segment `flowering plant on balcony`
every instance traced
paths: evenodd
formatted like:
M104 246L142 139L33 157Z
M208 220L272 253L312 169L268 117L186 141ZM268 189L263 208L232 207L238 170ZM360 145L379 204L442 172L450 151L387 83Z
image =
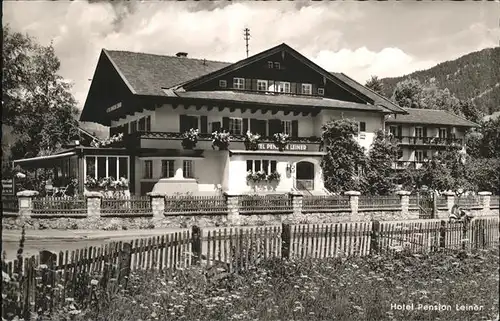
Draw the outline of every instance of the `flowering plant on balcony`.
M94 147L105 147L114 143L122 141L123 137L123 133L118 133L120 134L114 135L112 136L100 141L94 140L91 142L91 146Z
M273 172L266 176L267 181L271 182L274 181L279 182L281 177L280 173L279 173L276 171Z
M227 131L218 132L217 131L212 133L212 147L214 150L216 146L220 150L227 150L230 142L230 135Z
M182 134L182 145L184 149L191 149L195 147L198 141L199 130L192 128Z
M286 146L289 142L289 136L288 134L280 133L276 133L275 135L274 133L273 139L276 146L278 147L279 151L283 151L286 147Z
M244 144L246 149L249 150L258 150L258 144L261 136L258 134L253 134L249 131L247 131L245 138Z
M87 189L94 190L123 190L128 189L129 185L128 180L122 177L116 181L113 177L109 177L97 179L88 175L84 184Z

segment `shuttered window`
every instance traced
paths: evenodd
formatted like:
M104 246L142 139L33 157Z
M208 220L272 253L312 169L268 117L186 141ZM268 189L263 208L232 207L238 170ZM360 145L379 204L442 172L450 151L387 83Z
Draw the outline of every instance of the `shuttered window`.
M242 118L229 118L229 133L235 135L241 135L242 133Z
M165 178L169 178L174 177L175 173L174 162L174 160L162 160L162 177Z
M282 123L283 133L289 135L291 138L292 134L292 121L288 120L284 120L286 121L282 121Z

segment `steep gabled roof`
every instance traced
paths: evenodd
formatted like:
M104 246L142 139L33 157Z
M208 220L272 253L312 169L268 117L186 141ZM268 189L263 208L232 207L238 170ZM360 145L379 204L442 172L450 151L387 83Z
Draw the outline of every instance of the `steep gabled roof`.
M414 124L425 124L444 125L466 127L479 127L479 125L466 119L445 110L425 109L407 108L403 108L409 113L404 115L391 116L387 119L386 123Z
M372 99L376 105L380 105L391 110L395 110L404 112L405 110L404 108L400 107L396 104L383 96L379 94L367 87L357 82L343 73L331 72L331 74L366 96Z
M107 50L103 49L117 70L134 94L142 95L165 96L161 87L168 88L177 85L230 65L231 63L198 59L142 53L122 51Z

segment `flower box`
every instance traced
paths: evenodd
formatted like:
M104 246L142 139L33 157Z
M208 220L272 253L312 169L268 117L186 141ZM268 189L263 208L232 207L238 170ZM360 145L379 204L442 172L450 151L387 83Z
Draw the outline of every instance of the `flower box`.
M227 150L229 146L230 140L230 135L229 133L224 131L222 132L217 132L217 131L212 133L212 147L214 150L216 146L219 150Z
M184 149L193 149L196 145L198 141L199 130L192 128L184 133L183 132L182 141L182 145Z
M259 142L261 136L258 134L253 134L249 131L247 131L244 143L246 150L258 150L258 146Z
M274 143L279 150L280 151L284 151L290 139L288 134L281 133L277 133L273 135L273 139Z

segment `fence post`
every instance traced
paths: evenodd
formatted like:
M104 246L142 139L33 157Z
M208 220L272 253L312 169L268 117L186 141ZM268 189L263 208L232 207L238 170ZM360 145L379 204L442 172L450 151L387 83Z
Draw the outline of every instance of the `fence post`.
M99 218L101 215L101 200L103 196L100 192L92 191L88 192L84 193L86 199L87 207L87 217L90 218Z
M17 195L19 202L19 219L29 219L31 216L33 208L33 198L39 194L37 191L25 190L26 191L21 191L17 193Z
M293 210L293 215L300 215L302 214L303 202L303 195L302 193L297 191L292 191L294 192L290 192L289 195L291 199Z
M132 252L132 244L130 243L124 243L122 248L120 252L119 271L118 278L118 285L122 285L122 289L125 289L127 287L129 275L130 275L131 258Z
M400 198L401 212L403 216L409 216L409 210L410 196L411 192L407 191L397 191L396 194L400 196Z
M442 194L445 196L446 200L448 213L451 213L451 209L452 209L455 203L455 194L452 192L446 192Z
M281 236L282 242L281 246L282 258L287 259L291 258L290 257L290 253L291 235L291 228L290 224L287 224L283 223L282 225L282 229Z
M163 219L165 214L164 215L165 209L165 194L156 192L150 192L146 194L150 197L151 207L153 215L153 219Z
M201 229L197 226L193 226L192 229L191 251L193 256L192 265L196 265L200 264L201 260L202 250L202 233Z
M349 196L351 212L351 216L352 214L353 216L358 214L359 202L359 196L362 194L358 191L348 191L344 193L345 195Z
M379 247L380 227L380 222L375 220L376 221L372 221L371 241L370 244L370 254L378 254L380 250Z
M491 214L491 206L490 208L491 201L491 197L492 193L488 191L480 191L482 192L478 192L478 194L480 199L481 207L482 205L481 215L488 215L490 212Z
M239 204L239 195L235 194L230 194L226 192L225 191L224 195L226 199L227 208L228 212L228 220L230 224L230 225L234 225L236 226L240 225Z
M446 222L445 220L441 220L440 224L439 235L440 233L439 240L439 247L442 249L444 249L446 244Z

